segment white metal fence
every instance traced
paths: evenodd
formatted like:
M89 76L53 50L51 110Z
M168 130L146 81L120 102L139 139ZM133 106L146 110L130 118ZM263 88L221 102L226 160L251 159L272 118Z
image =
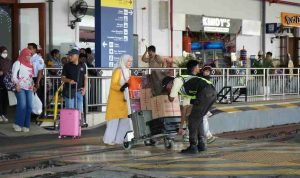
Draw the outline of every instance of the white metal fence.
M217 68L212 71L211 79L218 92L225 86L242 86L247 88L248 97L282 95L299 95L300 85L300 68L295 69L279 68L266 69L258 68ZM88 88L86 96L86 110L89 112L95 111L100 112L104 112L106 109L106 104L109 93L110 81L112 74L112 68L87 68L88 78ZM44 105L49 106L56 90L57 90L61 83L60 77L62 69L46 68L44 74L46 74L44 79L45 91ZM154 69L156 70L163 70L170 75L174 76L184 74L187 69L173 68ZM150 74L153 69L145 68L136 68L131 70L133 75L141 75Z

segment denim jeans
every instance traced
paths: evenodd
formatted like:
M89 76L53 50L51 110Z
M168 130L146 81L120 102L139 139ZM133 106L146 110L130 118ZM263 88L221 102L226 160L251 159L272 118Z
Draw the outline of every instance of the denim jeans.
M28 90L21 89L21 91L19 92L15 92L17 99L17 103L15 120L15 124L21 127L24 127L29 128L30 126L31 115L32 109L32 98L33 94L32 91Z
M82 96L80 91L76 92L77 102L77 104L76 108L80 110L82 114L83 112L83 96ZM64 98L65 100L65 108L72 109L74 109L75 108L74 103L75 105L75 101L76 99L74 98L70 98L66 97Z

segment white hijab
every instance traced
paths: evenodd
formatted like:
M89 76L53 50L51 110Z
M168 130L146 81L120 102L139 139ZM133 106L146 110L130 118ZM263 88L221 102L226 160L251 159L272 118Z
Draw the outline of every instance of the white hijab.
M130 59L132 60L132 56L131 56L127 54L123 55L122 55L119 60L116 66L115 65L115 69L121 69L122 74L120 82L121 87L122 86L127 82L128 82L128 81L130 77L130 72L129 68L126 67L127 64Z

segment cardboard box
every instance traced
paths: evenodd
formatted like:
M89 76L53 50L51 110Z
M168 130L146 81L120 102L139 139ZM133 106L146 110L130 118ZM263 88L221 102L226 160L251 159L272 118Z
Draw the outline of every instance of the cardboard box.
M158 96L151 98L152 114L153 119L161 118L166 117L170 117L181 116L180 104L179 97L175 98L173 102L170 102L167 95L161 95L159 96Z
M152 97L154 98L151 98L151 102L152 114L152 119L156 119L159 118L159 107L158 106L156 97Z
M152 94L150 87L149 89L142 89L140 93L141 109L142 110L152 110L151 104L151 100Z

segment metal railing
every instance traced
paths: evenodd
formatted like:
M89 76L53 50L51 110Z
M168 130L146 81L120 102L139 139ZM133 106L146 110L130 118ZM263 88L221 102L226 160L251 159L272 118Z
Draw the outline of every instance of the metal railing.
M247 87L248 97L284 95L299 95L300 85L300 68L289 69L287 68L270 68L266 69L260 68L214 68L211 74L211 79L217 91L220 91L224 86L243 87ZM86 111L91 112L95 111L100 112L105 112L106 108L106 103L108 98L111 78L113 69L109 68L87 68L88 78L88 89L86 95ZM61 69L47 68L44 72L45 75L44 79L45 91L44 106L47 107L51 104L51 100L61 83L60 77L61 73ZM131 71L132 75L140 75L151 74L151 70L162 70L169 75L177 76L185 73L187 69L175 68L163 68L159 69L141 68L133 68Z

